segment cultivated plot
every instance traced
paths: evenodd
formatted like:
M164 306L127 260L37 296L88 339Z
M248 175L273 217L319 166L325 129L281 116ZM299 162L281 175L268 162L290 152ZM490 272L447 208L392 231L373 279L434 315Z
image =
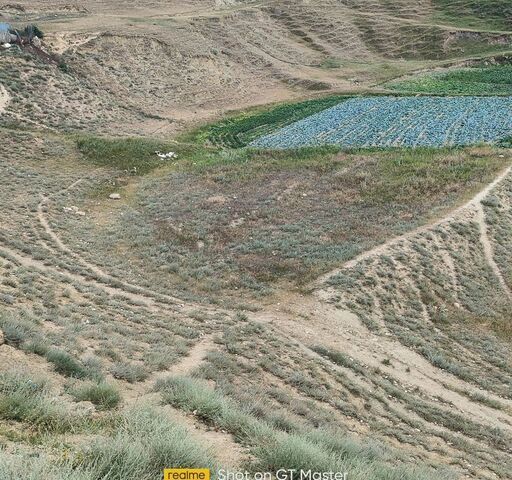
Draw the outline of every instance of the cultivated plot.
M368 98L353 98L324 111L301 120L253 142L251 146L269 148L292 148L322 145L339 145L347 147L434 147L475 144L484 142L489 143L499 141L512 133L512 97L370 97Z

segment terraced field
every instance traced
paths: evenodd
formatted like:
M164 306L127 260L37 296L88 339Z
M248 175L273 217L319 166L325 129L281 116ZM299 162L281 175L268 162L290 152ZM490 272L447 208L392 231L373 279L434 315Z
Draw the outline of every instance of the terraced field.
M251 146L278 149L325 145L339 145L345 147L433 147L466 145L495 142L503 139L512 133L512 98L506 97L389 97L352 98L326 110L301 120L252 142Z
M409 78L391 82L385 85L389 90L399 91L403 93L420 93L450 95L512 95L512 65L508 63L504 65L496 65L490 66L484 65L472 66L471 68L453 69L416 76L413 76ZM505 61L510 62L508 58Z

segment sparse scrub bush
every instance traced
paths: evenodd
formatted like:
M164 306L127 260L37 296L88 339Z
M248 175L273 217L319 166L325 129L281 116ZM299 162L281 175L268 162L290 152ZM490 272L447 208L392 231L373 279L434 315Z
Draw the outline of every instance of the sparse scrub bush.
M105 438L84 451L81 469L86 470L91 469L94 479L100 479L109 478L119 480L152 480L161 476L163 469L172 466L178 468L215 468L215 461L204 445L200 445L193 441L185 429L171 422L167 417L148 408L142 408L127 412L122 418L116 434L111 438Z
M156 389L161 392L164 401L171 404L176 407L190 412L195 411L198 417L209 423L217 423L224 417L229 409L229 405L221 394L215 391L212 391L205 387L204 383L198 380L185 377L170 377L163 380L159 380L156 385Z
M89 401L101 409L112 409L118 406L121 400L121 396L117 388L112 385L105 382L96 383L94 382L89 382L77 385L72 388L70 392L77 401Z
M146 379L148 375L147 371L142 365L130 363L122 362L117 362L111 367L110 371L113 376L118 379L126 381L130 383L134 383L142 381Z
M71 355L64 351L56 349L50 349L46 354L47 360L54 365L55 370L62 375L75 378L83 378L87 376L87 371L83 365Z
M0 419L11 420L25 422L39 431L55 433L62 433L70 430L79 425L83 420L52 399L48 384L41 380L33 380L28 376L13 372L5 372L0 374Z
M469 381L473 380L472 374L463 367L454 361L446 358L439 352L434 351L428 347L421 347L420 351L433 365L455 375L464 380Z
M489 397L489 396L482 394L478 392L465 392L471 400L475 401L492 408L500 410L505 409L504 405L500 402Z
M35 331L35 326L32 322L13 316L12 314L0 313L0 329L3 331L6 343L19 348L24 342L29 340L34 337Z

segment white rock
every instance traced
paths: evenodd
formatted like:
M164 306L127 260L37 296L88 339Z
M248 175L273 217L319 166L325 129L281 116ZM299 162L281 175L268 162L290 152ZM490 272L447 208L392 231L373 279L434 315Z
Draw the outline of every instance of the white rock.
M121 195L118 193L113 193L109 195L109 198L113 200L119 200L121 199Z

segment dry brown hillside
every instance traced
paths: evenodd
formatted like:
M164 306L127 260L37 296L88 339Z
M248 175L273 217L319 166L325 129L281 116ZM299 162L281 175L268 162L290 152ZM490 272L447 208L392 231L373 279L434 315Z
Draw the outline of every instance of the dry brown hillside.
M44 23L49 48L62 55L64 72L43 75L30 59L20 65L16 60L2 57L6 87L25 92L12 109L13 117L54 127L128 133L173 132L191 123L196 124L228 110L333 91L361 91L401 74L449 62L511 50L510 9L505 1L493 0L493 9L479 8L477 2L457 0L385 1L259 1L88 2L49 2L36 0L0 5L0 13L7 21ZM461 11L469 13L467 17L458 15Z
M404 78L410 95L438 87L475 90L486 96L511 86L512 12L508 1L438 0L268 0L76 1L0 0L0 19L18 27L35 22L45 34L42 45L51 57L16 48L0 50L0 480L157 480L165 467L204 467L257 473L289 468L347 472L350 480L512 479L512 266L512 151L509 142L438 148L316 148L273 150L246 148L254 138L339 103L349 95L381 95ZM162 160L155 152L175 152L173 159Z

